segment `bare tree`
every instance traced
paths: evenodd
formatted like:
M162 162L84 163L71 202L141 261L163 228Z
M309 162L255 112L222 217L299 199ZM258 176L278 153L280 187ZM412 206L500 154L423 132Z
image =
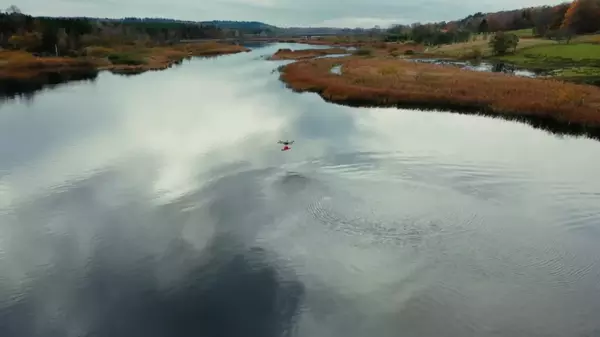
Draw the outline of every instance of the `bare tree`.
M6 9L6 13L9 14L22 14L21 10L15 5L12 5Z

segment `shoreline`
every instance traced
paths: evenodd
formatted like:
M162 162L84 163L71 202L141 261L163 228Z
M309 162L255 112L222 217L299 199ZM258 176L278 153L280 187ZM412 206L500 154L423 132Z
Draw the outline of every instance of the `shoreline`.
M560 43L556 41L540 38L521 39L517 48L512 52L502 55L492 55L486 40L478 40L471 42L451 44L435 47L422 54L421 58L438 59L449 59L459 61L481 61L493 64L505 63L516 69L530 71L536 73L545 73L544 77L551 78L566 82L600 86L600 35L579 35L568 43Z
M487 44L487 40L478 39L472 42L456 43L426 48L420 44L376 41L348 41L348 39L323 39L319 40L299 39L281 42L293 42L302 44L326 45L333 48L342 47L353 47L358 49L369 50L372 56L390 58L416 58L462 62L485 62L491 64L505 64L516 70L521 70L541 74L540 78L553 78L564 82L600 86L600 59L596 56L586 59L586 55L597 55L600 50L600 35L592 35L599 38L590 40L590 36L580 36L575 38L568 44L562 44L555 41L539 38L523 38L515 52L502 56L492 55ZM409 54L403 54L408 49L412 49L413 53ZM547 49L551 49L550 54L546 55ZM573 49L581 48L574 53ZM568 57L575 56L574 60Z
M441 110L466 114L475 114L525 122L535 127L563 134L586 135L600 140L600 87L563 82L555 79L518 77L500 73L475 72L441 65L416 63L405 60L350 56L336 59L317 59L297 61L284 66L280 69L280 79L290 89L296 92L314 92L327 102L354 107L375 107L408 108L427 110ZM341 73L331 73L332 67L340 67Z
M212 42L201 42L199 43L185 43L168 46L142 47L128 46L116 46L111 48L92 46L86 48L86 55L78 57L39 57L25 51L0 51L0 80L7 81L21 81L34 80L47 74L58 73L95 73L103 71L109 71L116 74L139 74L150 71L158 71L167 69L192 57L212 57L251 51L250 49L238 45Z
M528 78L493 72L478 72L445 65L414 62L406 59L421 58L456 60L460 58L437 55L421 50L414 50L414 45L390 44L372 44L364 50L370 50L368 54L360 53L361 49L352 52L343 48L280 50L267 59L295 61L280 67L280 79L289 88L296 92L314 92L330 103L358 107L389 107L428 110L441 110L459 113L476 114L526 122L534 126L560 133L575 134L584 134L600 139L600 88L589 85L570 83L555 77ZM61 77L87 78L96 76L98 72L107 71L117 74L131 75L168 69L192 57L207 57L249 52L248 48L237 45L212 42L204 42L155 47L117 47L113 48L91 47L86 57L73 58L65 57L37 57L20 52L0 51L0 56L12 53L14 57L7 62L0 59L0 80L6 83L20 86L59 82ZM347 54L332 58L318 58L322 55ZM338 73L331 72L334 67L339 69Z
M310 59L329 55L342 54L347 54L351 52L346 49L342 48L328 48L326 49L301 49L297 50L285 49L280 49L276 51L273 55L268 58L268 60L295 60Z

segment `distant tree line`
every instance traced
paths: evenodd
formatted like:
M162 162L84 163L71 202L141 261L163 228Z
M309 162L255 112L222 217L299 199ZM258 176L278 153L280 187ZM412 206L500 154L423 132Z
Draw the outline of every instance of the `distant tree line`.
M566 2L553 6L543 6L490 13L476 13L456 21L406 25L397 25L387 30L385 39L389 41L413 41L430 45L436 45L468 41L475 34L481 34L486 36L490 33L505 32L514 30L531 29L532 36L568 41L572 35L593 33L600 32L600 0L576 0L572 2Z
M446 23L440 23L426 24L416 23L409 26L397 26L389 29L385 40L389 42L394 41L400 42L411 41L428 45L435 45L446 44L469 41L471 35L470 31L456 27L446 27Z
M21 13L16 6L12 6L0 14L0 47L6 49L20 49L35 53L69 55L81 53L83 48L90 45L107 46L118 44L142 44L149 45L164 44L185 39L221 38L227 35L226 31L212 24L206 24L167 20L128 18L117 20L108 20L89 18L36 17Z

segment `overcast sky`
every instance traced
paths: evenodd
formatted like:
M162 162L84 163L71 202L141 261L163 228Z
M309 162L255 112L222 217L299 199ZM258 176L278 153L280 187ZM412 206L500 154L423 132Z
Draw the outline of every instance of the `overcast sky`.
M167 0L0 0L3 9L15 4L25 13L33 15L46 15L118 17L132 16L143 17L165 17L189 20L236 20L259 21L283 27L298 26L361 27L372 27L377 24L383 27L396 23L428 22L457 19L479 11L486 12L526 7L534 5L557 4L563 0L444 0L415 0L411 1L391 0Z

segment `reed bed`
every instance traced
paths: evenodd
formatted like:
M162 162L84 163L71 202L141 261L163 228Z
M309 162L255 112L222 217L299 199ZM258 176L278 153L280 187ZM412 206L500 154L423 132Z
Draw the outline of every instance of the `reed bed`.
M341 48L329 48L327 49L311 49L299 50L283 49L279 49L275 54L270 57L271 60L298 60L312 58L329 55L338 54L347 54L348 50Z
M478 112L495 115L534 117L549 119L557 122L600 127L600 88L592 86L567 83L550 79L536 79L513 76L508 74L479 72L441 65L418 63L394 59L348 57L336 59L320 59L295 62L282 68L281 79L292 89L299 92L317 92L327 101L356 106L407 106L425 109L440 109ZM332 74L330 70L334 65L342 65L342 75Z
M118 46L110 47L92 46L85 48L83 57L38 57L23 51L0 51L0 78L17 78L21 79L37 77L41 73L47 72L93 70L109 70L119 73L140 73L145 71L166 69L188 57L195 56L215 56L250 51L246 48L238 45L210 42L202 43L177 44L169 46L157 46L153 47L139 46Z

